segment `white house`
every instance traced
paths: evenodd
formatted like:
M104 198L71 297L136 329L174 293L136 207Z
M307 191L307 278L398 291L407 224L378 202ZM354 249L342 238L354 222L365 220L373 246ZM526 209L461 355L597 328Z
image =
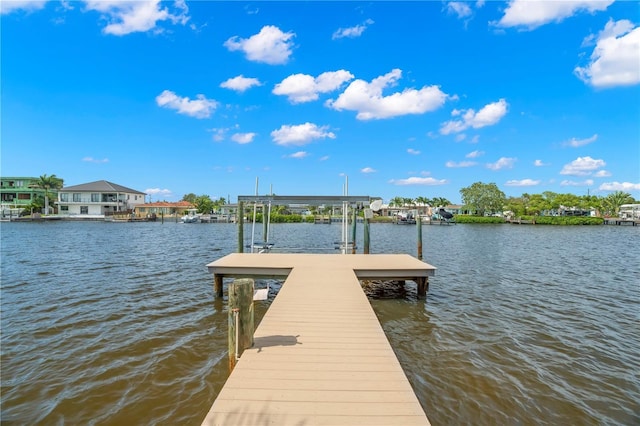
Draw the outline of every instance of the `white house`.
M119 212L132 211L136 205L144 204L145 200L145 193L103 180L94 182L61 188L58 193L58 199L56 203L58 206L60 215L80 215L103 216Z

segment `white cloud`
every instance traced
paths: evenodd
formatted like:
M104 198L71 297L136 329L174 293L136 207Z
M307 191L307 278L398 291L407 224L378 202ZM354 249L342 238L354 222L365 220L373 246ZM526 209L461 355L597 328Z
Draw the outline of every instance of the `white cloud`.
M465 155L465 158L477 158L483 155L484 155L484 151L475 150L477 151L473 151Z
M537 167L547 166L549 165L548 163L544 163L542 160L536 159L533 164Z
M564 146L576 147L580 147L591 143L596 141L599 135L595 134L594 135L588 138L584 139L579 139L573 138L563 143Z
M472 10L469 5L465 2L455 1L449 1L446 6L448 14L455 14L460 19L468 17L472 15Z
M389 183L400 186L417 185L431 186L447 184L449 182L445 179L437 179L430 177L411 177L406 179L390 179Z
M240 75L235 77L231 78L220 84L220 87L229 89L237 91L241 93L252 87L256 86L260 86L263 84L256 78L248 78Z
M623 182L619 182L615 181L616 182L605 183L601 184L598 189L606 191L640 191L640 183Z
M411 148L407 149L407 151L409 154L415 155L419 155L420 153L420 151L418 150L412 149L414 148Z
M440 133L445 135L453 133L458 133L463 131L470 127L475 129L496 124L505 116L508 110L508 103L503 99L486 105L476 113L473 109L463 110L454 109L451 114L454 117L462 117L458 120L453 120L446 122L441 125Z
M596 170L607 165L604 160L598 159L594 159L588 156L586 157L579 157L575 160L570 163L566 164L560 172L560 174L565 175L582 176L586 176L592 174Z
M609 171L604 170L600 170L593 175L595 177L601 178L604 177L608 177L612 175Z
M584 67L576 67L574 72L584 82L598 88L633 85L640 83L640 28L627 20L621 20L616 22L609 20L597 38L596 46L590 57L590 63Z
M560 22L565 19L572 16L580 11L586 11L592 13L605 10L609 5L613 3L613 0L582 0L560 1L542 1L520 0L512 0L509 3L502 18L495 24L500 27L519 27L531 30L548 23L553 22Z
M506 186L524 187L529 186L535 186L539 184L540 184L540 180L527 179L523 179L521 180L510 180L505 183Z
M466 134L462 133L456 135L455 140L456 142L460 142L466 139Z
M256 133L236 133L231 136L231 140L238 143L239 144L246 144L251 143L256 135Z
M514 164L517 160L516 158L502 157L496 162L494 163L489 163L485 166L490 169L495 171L507 168L512 168Z
M332 34L332 39L349 38L355 38L361 36L368 26L373 24L375 22L371 19L367 19L363 24L357 25L353 27L345 28L340 28Z
M370 167L366 167L360 170L361 173L369 174L367 173L374 173L378 171Z
M331 157L327 155L321 157L320 156L319 161L326 161Z
M273 90L274 95L286 95L291 103L302 103L317 100L320 93L326 93L337 89L344 83L353 79L354 77L350 72L343 70L337 70L339 71L325 72L314 78L313 76L305 74L294 74L287 77L281 82L276 85Z
M182 97L178 96L173 92L165 89L161 94L156 97L156 102L158 106L171 109L177 110L178 113L198 118L206 118L210 117L212 113L218 107L218 102L214 100L206 99L204 95L200 94L197 95L195 100L191 100L187 97Z
M110 34L119 36L137 32L145 32L151 30L158 32L162 32L161 28L157 27L158 23L162 21L169 21L174 24L180 24L184 25L189 21L188 12L188 8L184 0L178 0L173 3L174 13L170 12L168 8L161 7L160 0L147 0L143 1L133 0L90 0L85 2L86 9L100 12L104 19L109 23L101 30L106 34Z
M247 59L251 61L261 62L273 65L286 63L292 53L292 48L293 44L291 39L296 35L291 32L284 33L278 27L272 26L264 26L259 33L252 36L247 39L240 38L236 36L229 38L223 45L231 51L242 50L245 54Z
M592 179L586 179L585 181L579 182L574 181L570 180L564 180L560 182L561 187L562 186L592 186L594 182Z
M239 125L235 124L237 125L231 127L225 128L215 128L209 129L207 130L213 133L212 139L217 142L221 142L222 141L226 138L226 134L230 131L237 129L239 129Z
M275 130L271 132L271 137L278 145L285 146L300 146L305 145L311 142L315 139L322 139L326 138L335 139L335 133L328 131L328 126L318 126L315 124L308 122L300 125L282 125L280 129Z
M309 154L305 151L299 151L292 154L285 156L285 158L290 158L301 159L307 157Z
M422 114L436 109L442 106L447 98L446 94L442 92L438 86L425 86L421 89L406 89L401 92L397 92L387 96L383 96L382 91L387 87L396 85L402 74L401 69L395 69L390 72L373 80L369 83L363 80L358 79L352 82L336 100L328 100L324 105L339 111L344 109L358 112L356 118L360 120L381 119L410 114Z
M109 162L109 159L107 158L100 159L96 159L92 157L85 157L81 160L84 162L97 163L105 163Z
M166 197L170 197L172 195L172 191L168 189L153 188L149 188L144 191L143 192L150 196L153 195L157 195Z
M471 161L465 161L457 162L457 163L453 161L447 161L445 164L446 167L451 168L458 168L471 167L476 165L478 163Z
M28 12L36 11L43 8L48 0L12 0L8 1L6 0L2 0L0 3L0 13L4 15L5 14L9 14L15 11L22 10Z

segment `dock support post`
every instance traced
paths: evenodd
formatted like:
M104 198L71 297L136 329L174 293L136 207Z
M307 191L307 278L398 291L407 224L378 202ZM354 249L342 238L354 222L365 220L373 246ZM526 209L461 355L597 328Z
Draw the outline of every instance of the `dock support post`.
M417 285L417 289L418 297L422 297L426 296L427 290L428 292L429 284L428 277L416 277L415 281Z
M219 274L214 274L214 293L216 297L223 297L223 276Z
M238 253L243 253L243 244L244 238L243 234L244 220L244 204L241 200L238 204L237 220L238 224Z
M352 254L356 254L356 227L357 219L356 210L354 207L352 214Z
M263 203L262 210L262 218L263 232L263 247L267 247L266 246L268 242L268 224L269 226L268 219L268 214L265 210L265 206Z
M228 338L229 362L230 372L234 368L242 352L247 348L253 346L254 322L253 294L254 288L254 279L236 279L229 287L228 292L229 296L228 303Z
M370 250L369 221L367 217L365 216L363 224L364 231L363 242L364 247L363 248L363 253L365 254L369 254Z
M418 235L417 246L417 257L420 261L421 260L423 259L423 255L422 250L423 250L422 237L422 221L420 216L418 214L416 223L417 225L417 231Z

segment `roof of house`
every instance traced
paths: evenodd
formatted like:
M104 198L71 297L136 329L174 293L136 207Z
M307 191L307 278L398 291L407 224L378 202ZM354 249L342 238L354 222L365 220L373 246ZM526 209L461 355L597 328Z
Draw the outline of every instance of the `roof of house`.
M154 207L177 207L190 208L194 207L193 204L187 201L169 202L164 201L162 202L156 202L141 204L137 206L137 208Z
M146 195L145 193L132 189L104 180L99 180L101 181L97 181L78 185L65 187L61 190L66 192L70 191L81 192L117 192L139 194Z

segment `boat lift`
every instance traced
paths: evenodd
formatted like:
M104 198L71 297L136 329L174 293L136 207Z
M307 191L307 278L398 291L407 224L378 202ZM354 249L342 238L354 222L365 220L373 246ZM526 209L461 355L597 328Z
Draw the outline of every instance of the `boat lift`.
M342 254L350 253L356 241L349 241L348 222L348 208L360 208L369 207L371 200L370 196L348 196L348 177L345 182L342 196L313 196L305 195L283 196L273 195L272 189L268 195L258 195L258 178L256 178L256 188L255 195L238 195L238 203L244 202L253 204L253 212L252 231L250 248L252 253L269 253L275 245L269 241L271 209L273 205L299 205L318 206L325 205L342 206L341 241L336 243ZM265 220L265 209L266 211L266 228L263 237L263 243L255 243L255 228L258 205L262 205L263 213L263 220Z

